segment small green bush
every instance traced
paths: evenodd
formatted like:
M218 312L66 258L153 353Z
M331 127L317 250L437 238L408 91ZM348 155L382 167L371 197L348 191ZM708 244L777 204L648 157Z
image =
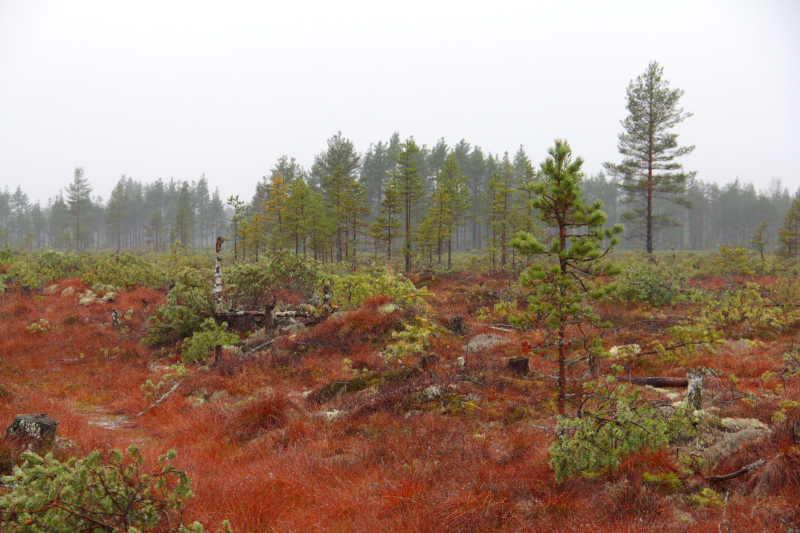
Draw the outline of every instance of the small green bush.
M359 271L331 277L332 299L334 303L348 309L356 308L365 301L380 296L388 296L393 302L402 307L424 304L424 299L431 295L425 287L417 288L412 281L397 273L389 266L378 265L359 269Z
M144 341L152 346L158 346L174 342L190 336L195 332L200 331L204 320L213 310L213 305L210 287L202 287L190 288L179 282L167 293L167 302L153 313L148 320L148 334Z
M191 338L186 340L182 346L182 360L185 362L204 362L213 351L216 345L227 345L235 343L239 341L239 335L227 331L227 323L223 322L218 325L213 318L207 318L202 324L202 331L194 332Z
M153 472L144 472L144 457L134 445L127 449L127 458L120 450L113 450L106 455L96 450L83 459L71 459L61 462L53 458L52 454L42 457L30 451L23 452L24 465L14 468L12 475L3 477L2 482L12 490L0 498L0 529L6 533L27 533L52 532L67 533L93 531L120 532L148 532L201 533L204 527L197 522L187 527L182 524L181 509L185 501L192 497L189 479L184 472L173 467L170 461L176 456L173 450L158 460L164 466Z
M689 280L696 271L691 261L686 258L680 257L669 258L652 256L642 253L626 255L619 263L621 274L617 279L619 285L616 293L624 299L633 301L648 302L657 307L668 305L674 305L691 301L698 296L699 291L690 287Z
M624 458L644 448L655 450L666 447L677 436L690 434L693 429L686 411L679 410L669 413L642 399L638 391L627 385L616 384L612 377L604 382L592 382L585 384L586 400L581 412L574 418L559 416L556 431L561 437L550 446L551 464L559 483L572 474L598 475L617 468Z
M287 251L270 252L262 261L254 263L241 263L226 270L224 277L229 302L235 307L255 308L263 306L275 291L280 290L297 294L303 298L309 298L321 288L323 274L317 262Z

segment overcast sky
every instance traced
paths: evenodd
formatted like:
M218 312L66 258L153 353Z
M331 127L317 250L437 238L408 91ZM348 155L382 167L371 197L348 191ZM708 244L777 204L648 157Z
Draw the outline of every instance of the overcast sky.
M620 161L616 146L625 110L625 87L655 59L672 85L685 91L681 104L695 115L676 128L680 143L698 146L682 163L705 181L727 183L737 178L765 190L776 177L794 193L800 186L800 1L522 1L286 2L68 1L0 0L0 187L21 185L33 200L46 200L71 181L75 166L83 166L96 194L106 197L122 173L146 183L158 179L194 180L204 174L223 195L252 196L256 183L285 153L307 168L339 129L362 151L396 131L430 146L443 136L451 147L462 138L490 153L515 152L521 143L537 166L556 137L567 139L590 173L600 172L603 161Z

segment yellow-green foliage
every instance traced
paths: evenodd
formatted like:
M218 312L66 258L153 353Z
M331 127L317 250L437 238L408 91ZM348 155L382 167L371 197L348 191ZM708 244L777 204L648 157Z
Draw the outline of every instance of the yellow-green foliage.
M713 259L713 263L714 267L719 274L724 276L743 275L752 275L753 273L751 266L750 252L746 249L740 248L733 249L723 245Z
M730 288L715 298L709 298L701 310L701 316L719 327L729 331L736 331L739 335L770 334L781 331L789 324L797 320L798 316L796 312L784 313L781 308L773 305L761 295L761 286L753 283L745 283L744 285Z
M386 347L385 353L389 359L401 359L418 355L423 354L427 351L429 344L428 338L435 333L437 326L427 319L422 317L416 317L415 324L406 324L405 329L399 332L393 332L392 337L393 341Z
M202 325L202 331L198 331L194 332L191 338L186 340L182 346L182 360L185 362L204 362L213 351L216 345L228 345L233 344L239 341L239 335L227 331L227 323L223 322L218 325L213 318L207 318Z
M412 281L397 273L389 266L380 266L375 266L362 268L356 272L339 275L334 275L330 277L333 304L348 308L356 308L366 300L380 296L388 296L394 302L402 307L407 307L416 304L424 304L424 299L431 295L425 287L417 288Z
M144 471L144 457L134 445L127 449L127 458L120 450L111 450L107 455L95 450L83 459L72 458L63 463L53 458L52 454L42 457L30 451L22 452L22 467L14 468L13 475L3 477L2 482L12 490L0 497L0 530L9 533L35 533L49 531L72 533L87 531L124 531L132 533L150 531L175 531L179 533L201 533L204 527L197 522L188 527L181 524L181 509L185 501L193 497L188 477L184 472L173 467L171 461L177 456L173 450L158 460L164 465L150 473Z
M696 269L691 259L683 254L675 257L667 257L663 255L650 255L643 253L635 254L626 254L618 264L622 274L618 276L618 295L624 299L644 302L648 302L655 306L674 305L694 300L698 298L701 292L692 288L689 283L690 277L696 273Z
M591 382L584 385L587 400L578 416L570 417L558 416L557 433L561 437L550 446L551 466L555 472L557 481L561 481L571 474L596 475L617 468L623 458L644 448L655 450L665 447L678 436L688 434L693 430L686 412L678 410L668 414L642 399L638 391L627 385L617 385L611 377L606 382Z

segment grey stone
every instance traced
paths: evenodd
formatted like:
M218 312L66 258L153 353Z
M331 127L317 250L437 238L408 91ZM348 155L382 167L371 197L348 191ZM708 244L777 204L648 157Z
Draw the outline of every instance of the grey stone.
M6 429L6 434L10 439L20 441L24 444L27 444L28 448L37 451L49 451L55 442L58 422L50 417L46 414L20 414L15 416L13 423Z
M507 342L506 338L493 334L479 334L471 339L466 348L467 353L474 353L488 349Z

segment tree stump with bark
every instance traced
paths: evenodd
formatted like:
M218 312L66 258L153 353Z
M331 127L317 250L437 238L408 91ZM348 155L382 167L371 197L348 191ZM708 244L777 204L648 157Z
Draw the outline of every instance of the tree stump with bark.
M520 374L527 374L529 371L529 359L524 357L517 357L513 358L509 358L507 365L509 369L513 372Z

